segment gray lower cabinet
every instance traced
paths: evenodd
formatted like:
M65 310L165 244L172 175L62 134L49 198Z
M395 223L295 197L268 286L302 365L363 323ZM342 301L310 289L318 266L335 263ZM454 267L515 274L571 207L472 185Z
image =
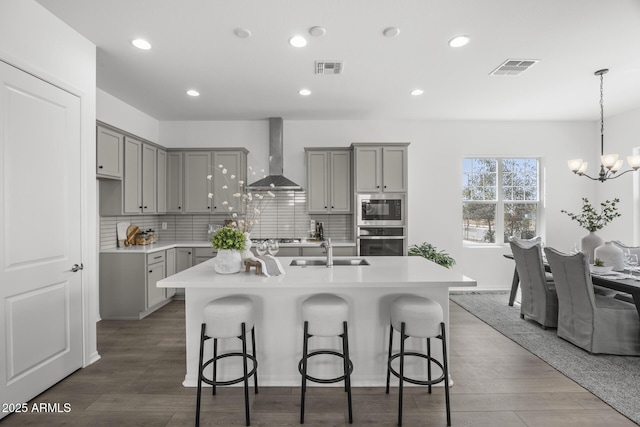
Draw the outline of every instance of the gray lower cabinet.
M175 249L170 249L166 250L165 258L166 270L165 268L166 273L166 277L173 276L176 272L176 259L177 249L173 248ZM169 298L173 297L176 293L176 288L166 288L166 297Z
M100 314L102 319L141 319L170 301L171 297L167 295L166 288L157 288L156 283L166 277L166 255L164 250L147 254L139 253L100 253Z
M186 248L176 248L175 274L192 267L194 264L194 249L190 247ZM184 293L184 288L177 289L175 294L178 299L184 299L185 291Z
M212 247L207 247L209 248L195 248L195 258L194 265L196 265L206 261L216 256L217 252L217 250Z

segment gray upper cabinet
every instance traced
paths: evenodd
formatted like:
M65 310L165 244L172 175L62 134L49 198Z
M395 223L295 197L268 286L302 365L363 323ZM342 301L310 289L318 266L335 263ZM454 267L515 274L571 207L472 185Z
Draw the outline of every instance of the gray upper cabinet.
M307 204L309 213L351 213L352 190L351 181L351 149L345 149L339 150L335 149L329 150L324 149L306 148L307 160Z
M407 143L383 145L373 144L362 144L354 143L355 169L355 184L356 192L361 193L402 192L406 192L408 176L407 171Z
M213 200L212 209L213 213L220 213L224 214L228 213L228 208L232 207L234 212L238 212L241 207L241 199L232 197L234 193L242 192L238 183L241 179L246 182L246 154L242 151L216 151L213 153L212 174L212 186ZM221 166L228 171L223 175L220 169ZM227 201L229 205L223 205L223 201ZM229 187L226 189L222 189L225 184ZM235 177L233 180L231 176Z
M142 169L141 173L142 193L142 213L157 213L157 148L146 144L142 144Z
M240 192L238 185L239 180L246 181L246 162L247 150L241 149L221 149L223 150L200 151L182 151L184 184L183 197L184 202L182 212L187 213L202 213L225 214L229 212L228 207L232 206L236 212L240 207L240 199L231 197L235 193ZM219 165L227 170L226 179L222 174ZM226 183L229 189L222 189ZM213 198L209 198L209 193L213 193ZM211 180L207 179L209 175L213 176ZM229 203L223 206L224 201ZM235 178L231 179L232 174Z
M166 202L167 203L166 212L171 213L183 213L183 152L176 152L170 151L167 155L167 159Z
M148 144L132 137L125 136L123 143L124 162L123 171L123 177L121 181L111 180L100 180L100 215L122 215L153 214L158 213L158 189L163 188L163 194L159 197L164 205L164 191L166 178L160 177L164 183L158 185L159 173L163 176L166 172L166 154L163 149L158 157L158 148L152 144ZM163 164L158 167L158 160Z
M101 178L122 179L123 173L123 147L124 135L101 126L97 126L96 131L96 139L97 143L96 150L96 173L97 177Z
M124 161L123 200L123 214L136 214L142 212L142 142L132 138L125 137Z
M167 151L162 149L157 149L157 177L156 181L157 185L156 196L157 213L167 213Z
M211 180L206 179L211 172L212 152L208 151L188 151L184 153L184 213L212 213L211 205L212 206L211 200L208 196L212 191Z

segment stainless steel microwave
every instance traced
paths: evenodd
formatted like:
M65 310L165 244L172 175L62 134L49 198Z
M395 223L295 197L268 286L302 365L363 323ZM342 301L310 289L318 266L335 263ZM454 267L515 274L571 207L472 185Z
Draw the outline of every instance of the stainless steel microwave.
M406 211L405 194L359 194L357 197L357 226L405 226Z

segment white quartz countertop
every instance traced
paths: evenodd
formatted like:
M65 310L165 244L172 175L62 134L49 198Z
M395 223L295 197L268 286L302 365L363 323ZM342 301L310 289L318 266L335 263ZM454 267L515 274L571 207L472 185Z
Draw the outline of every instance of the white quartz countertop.
M255 270L227 275L216 274L213 267L213 260L204 262L158 282L157 287L188 288L228 288L242 290L249 288L330 288L343 287L347 284L351 287L387 287L391 286L406 287L442 286L449 287L476 287L476 281L455 270L447 269L423 258L414 256L386 257L365 257L370 264L366 266L334 266L330 268L323 266L290 266L290 261L301 257L278 257L285 271L284 275L269 277L255 274ZM323 257L305 257L304 259L323 259ZM337 259L352 257L333 257Z
M191 241L185 240L178 240L176 241L170 240L160 241L156 243L148 245L137 245L119 248L103 249L100 251L103 253L152 253L158 251L181 247L202 247L207 248L211 247L211 242L204 240ZM301 240L301 242L293 243L281 243L278 245L282 248L292 247L290 248L319 247L322 242ZM332 239L332 246L337 247L355 247L355 242L346 240Z
M132 246L108 249L102 249L101 253L152 253L158 251L181 247L211 247L211 243L207 241L190 241L184 240L176 241L169 240L165 241L159 241L156 243L148 245L136 245Z

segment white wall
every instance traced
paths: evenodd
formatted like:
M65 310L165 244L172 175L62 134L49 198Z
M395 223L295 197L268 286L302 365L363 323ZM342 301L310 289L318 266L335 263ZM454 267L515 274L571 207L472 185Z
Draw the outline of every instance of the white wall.
M160 143L159 128L159 121L143 112L125 103L119 99L100 89L97 89L97 107L96 114L98 120L155 143Z
M81 97L82 180L82 222L83 232L82 241L83 282L85 347L84 360L85 366L98 358L96 343L96 322L98 314L97 260L98 244L97 208L95 168L96 72L96 47L33 0L1 0L0 5L0 59L20 68Z
M534 122L374 121L284 121L284 172L287 177L304 186L306 181L304 146L348 146L353 142L410 142L409 153L409 244L429 242L453 255L457 261L457 269L477 280L483 289L509 288L514 264L501 256L509 250L504 248L464 248L462 244L461 211L461 160L463 156L484 155L507 156L539 156L543 158L547 181L553 184L546 187L546 244L566 251L586 233L559 211L579 207L581 197L596 197L596 186L591 181L575 177L567 168L566 161L571 158L591 156L599 139L592 122ZM268 161L268 121L236 121L232 122L164 122L160 124L161 144L170 147L244 146L250 150L249 164L255 168L265 167Z

